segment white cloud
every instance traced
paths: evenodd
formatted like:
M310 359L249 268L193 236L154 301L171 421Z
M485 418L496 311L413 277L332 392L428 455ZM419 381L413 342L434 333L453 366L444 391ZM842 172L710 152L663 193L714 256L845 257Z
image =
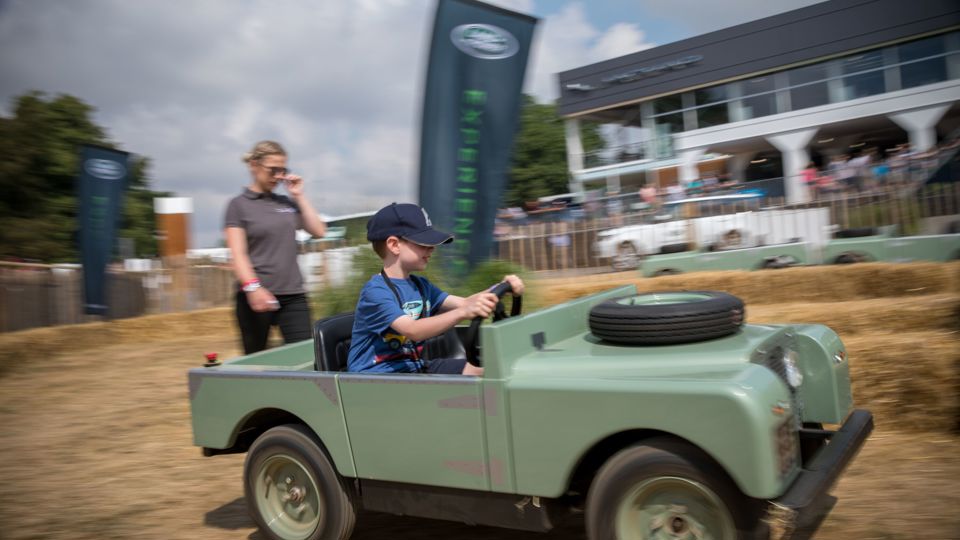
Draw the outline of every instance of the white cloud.
M556 75L560 72L585 65L639 51L654 46L645 41L644 33L636 24L618 23L602 33L588 22L582 4L574 2L564 7L559 13L544 20L532 52L525 91L534 95L541 101L553 101L559 94Z
M307 179L308 192L319 211L331 215L370 210L395 200L412 200L416 195L416 173L420 103L434 2L419 0L334 0L195 2L191 0L117 0L53 1L9 0L0 4L0 109L8 114L12 98L29 90L73 94L98 109L95 118L124 149L152 158L153 188L195 198L194 242L198 247L212 245L219 239L223 207L250 180L240 157L259 139L275 139L287 146L292 167ZM556 72L646 48L643 32L634 24L619 24L602 33L587 22L582 3L570 3L556 15L542 20L530 61L526 89L544 100L556 98ZM525 13L535 13L534 0L498 0L495 4Z

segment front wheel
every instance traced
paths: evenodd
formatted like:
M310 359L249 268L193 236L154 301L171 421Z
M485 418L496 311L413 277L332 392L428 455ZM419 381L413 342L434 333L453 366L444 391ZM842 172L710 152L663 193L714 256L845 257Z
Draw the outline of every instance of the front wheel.
M346 487L312 433L302 426L293 424L271 428L254 442L248 453L244 469L245 496L251 516L265 536L272 540L345 540L349 538L354 526L356 509Z
M589 540L742 540L761 536L759 515L725 475L705 457L693 449L667 439L658 439L622 450L611 458L599 471L590 488L586 510L587 532Z

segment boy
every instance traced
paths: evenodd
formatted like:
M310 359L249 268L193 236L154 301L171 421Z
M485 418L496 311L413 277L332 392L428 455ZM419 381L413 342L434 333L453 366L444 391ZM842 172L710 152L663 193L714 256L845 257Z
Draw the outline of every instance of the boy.
M410 273L424 270L435 247L453 241L453 236L433 229L426 211L417 205L392 203L378 211L367 224L367 239L372 242L373 248L383 261L383 269L366 283L361 291L355 314L348 368L350 372L417 372L474 375L483 375L483 369L466 363L465 359L435 359L425 362L419 356L423 340L442 334L464 319L490 316L498 300L494 294L484 291L465 298L447 294L424 278ZM524 286L519 277L510 274L503 279L510 284L514 295L522 294Z

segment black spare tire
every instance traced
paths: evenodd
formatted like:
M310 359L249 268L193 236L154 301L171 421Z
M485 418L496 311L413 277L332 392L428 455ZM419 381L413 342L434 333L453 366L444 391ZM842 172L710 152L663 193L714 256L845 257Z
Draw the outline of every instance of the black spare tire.
M602 340L614 343L637 345L657 345L691 343L722 337L739 331L744 321L744 305L741 299L728 293L713 291L670 291L626 296L603 301L592 308L589 315L589 325L592 333Z

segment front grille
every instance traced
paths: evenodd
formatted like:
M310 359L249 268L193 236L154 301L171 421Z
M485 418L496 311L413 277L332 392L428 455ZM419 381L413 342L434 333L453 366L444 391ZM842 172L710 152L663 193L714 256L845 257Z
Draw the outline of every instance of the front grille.
M775 346L768 354L763 351L757 351L762 357L754 359L775 373L784 383L790 393L790 401L795 421L795 429L799 429L802 425L803 411L803 403L799 395L797 390L790 385L787 379L787 369L783 359L784 357L784 348L781 346Z
M792 415L778 426L776 436L776 445L778 458L779 472L781 477L789 473L798 463L799 455L798 434L795 427L795 416Z

